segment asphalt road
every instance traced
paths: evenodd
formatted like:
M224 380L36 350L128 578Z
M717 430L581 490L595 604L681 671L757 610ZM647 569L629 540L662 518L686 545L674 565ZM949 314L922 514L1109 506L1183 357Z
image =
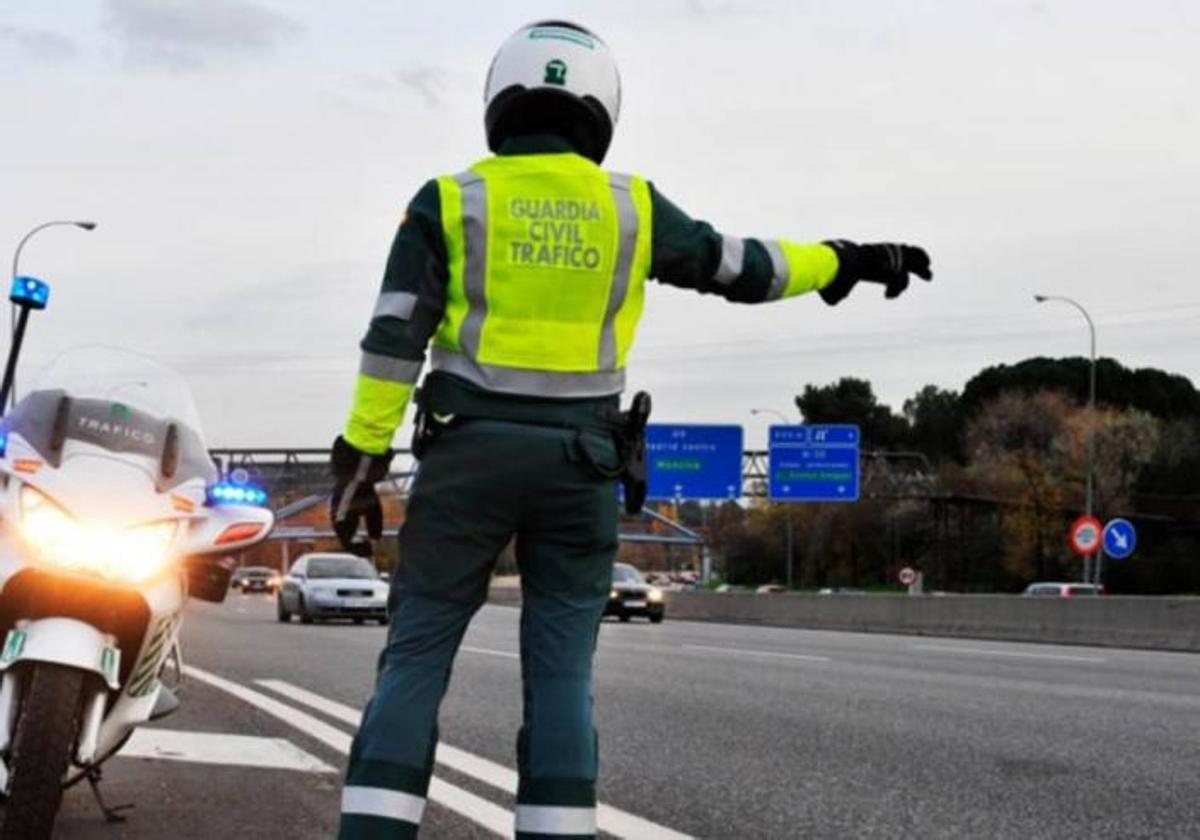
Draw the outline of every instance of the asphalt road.
M606 623L602 630L597 665L597 711L601 733L601 824L608 834L633 837L990 838L1200 838L1200 655L822 632L675 622L660 625ZM154 728L213 734L214 743L231 734L252 735L286 747L278 768L247 768L173 747L171 737L152 732L151 754L168 753L168 758L118 758L111 763L106 784L114 801L137 803L125 825L106 826L84 788L67 793L61 835L69 838L329 837L336 820L338 776L356 717L369 692L384 629L370 626L277 624L269 597L233 595L221 606L194 604L185 619L184 655L193 670L183 711ZM461 652L440 722L446 749L439 756L435 802L428 810L424 837L493 837L511 824L515 736L520 714L517 611L489 606L478 615Z

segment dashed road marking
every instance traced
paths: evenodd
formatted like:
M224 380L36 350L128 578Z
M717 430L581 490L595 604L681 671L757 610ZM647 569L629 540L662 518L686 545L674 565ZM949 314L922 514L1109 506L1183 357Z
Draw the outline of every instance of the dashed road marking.
M269 714L320 741L341 754L348 755L352 739L348 734L312 716L240 684L192 666L185 666L185 674L225 692ZM509 836L514 822L513 813L461 788L434 777L428 792L428 799L456 812L500 836Z
M505 766L440 742L435 755L436 762L508 793L516 794L519 774ZM619 837L652 840L690 840L689 836L600 802L597 807L597 824L602 831ZM261 679L255 681L258 685L340 721L357 726L361 718L361 711L284 681Z
M1056 661L1099 663L1105 662L1106 658L1058 654L1051 654L1030 652L954 646L926 645L912 645L911 650L939 653L966 655L977 655L1003 657L1025 658Z
M284 739L218 733L196 732L151 728L138 728L117 755L124 758L152 759L207 764L302 771L313 773L336 773L334 768Z
M822 662L829 662L833 660L829 657L814 655L796 654L739 648L732 648L700 645L684 644L682 648L692 650L752 656L780 658L799 661Z

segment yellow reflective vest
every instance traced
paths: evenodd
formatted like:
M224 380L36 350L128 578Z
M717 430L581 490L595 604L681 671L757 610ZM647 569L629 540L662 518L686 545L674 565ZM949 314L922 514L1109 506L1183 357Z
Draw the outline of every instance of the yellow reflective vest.
M453 373L491 391L554 398L593 397L619 393L623 388L625 363L642 310L651 257L651 208L648 184L641 178L610 173L577 154L567 153L488 158L462 174L438 178L449 275L445 313L432 345L432 368Z

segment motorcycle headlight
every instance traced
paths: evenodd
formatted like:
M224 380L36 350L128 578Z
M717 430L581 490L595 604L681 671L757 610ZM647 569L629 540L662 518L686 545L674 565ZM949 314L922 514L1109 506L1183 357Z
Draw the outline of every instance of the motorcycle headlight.
M140 583L156 575L166 567L170 548L177 533L177 524L170 520L118 530L80 523L34 488L26 486L21 489L21 537L43 562L67 570L101 575L106 578L129 583Z

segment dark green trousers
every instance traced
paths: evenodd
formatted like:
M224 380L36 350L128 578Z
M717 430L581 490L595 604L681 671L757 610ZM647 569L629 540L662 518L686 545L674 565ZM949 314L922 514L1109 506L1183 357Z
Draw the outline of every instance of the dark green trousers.
M617 548L617 506L613 482L599 477L579 452L582 445L603 465L616 466L613 443L598 433L474 419L443 433L421 462L400 536L400 555L390 594L390 635L380 659L376 689L353 745L344 791L340 838L400 838L416 836L426 797L438 735L437 718L454 657L470 619L486 599L489 579L499 552L515 537L523 597L520 647L523 688L523 724L517 740L519 784L515 834L519 837L594 837L597 748L592 716L592 663L598 627L611 585L612 564Z

